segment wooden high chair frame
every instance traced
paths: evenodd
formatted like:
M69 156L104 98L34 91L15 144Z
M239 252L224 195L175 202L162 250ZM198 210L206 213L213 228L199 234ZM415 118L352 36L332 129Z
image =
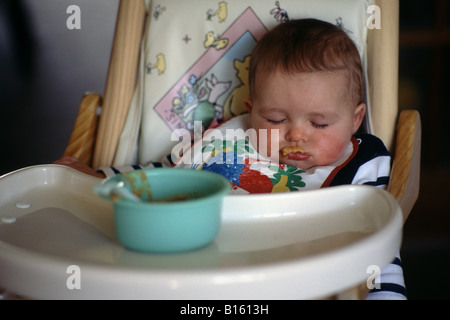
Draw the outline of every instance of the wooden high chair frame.
M399 28L399 0L376 0L375 4L381 8L381 29L368 30L367 61L369 97L371 109L370 116L374 134L382 139L393 155L393 166L388 190L399 202L406 220L417 199L419 191L421 134L420 114L414 110L404 110L398 116L398 50ZM73 131L64 154L76 157L95 168L112 165L119 139L132 98L135 87L137 69L146 13L144 0L121 0L119 8L109 69L104 96L94 93L87 94L83 97ZM97 113L99 105L102 107L101 116Z

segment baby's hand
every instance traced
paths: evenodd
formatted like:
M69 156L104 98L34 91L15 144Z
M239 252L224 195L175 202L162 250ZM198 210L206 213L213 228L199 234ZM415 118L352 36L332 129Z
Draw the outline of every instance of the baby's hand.
M105 175L101 173L97 172L93 169L80 161L77 158L69 156L63 156L63 157L52 163L70 167L76 170L95 177L101 178L105 178Z

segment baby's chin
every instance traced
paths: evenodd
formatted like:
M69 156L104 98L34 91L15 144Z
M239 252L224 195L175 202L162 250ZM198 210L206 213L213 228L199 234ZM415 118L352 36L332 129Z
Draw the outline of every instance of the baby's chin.
M296 167L303 170L308 170L316 166L303 162L305 161L298 161L286 159L280 158L280 159L279 163L287 165Z
M280 153L277 157L271 157L266 155L267 158L277 163L286 165L296 167L303 170L307 170L312 168L316 166L310 162L312 161L298 160L294 160L285 158L284 159Z

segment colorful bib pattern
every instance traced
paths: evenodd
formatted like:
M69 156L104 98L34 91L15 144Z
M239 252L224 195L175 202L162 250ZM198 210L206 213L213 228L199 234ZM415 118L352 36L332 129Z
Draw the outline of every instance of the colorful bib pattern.
M208 133L194 144L181 158L176 161L176 166L215 172L227 178L233 184L233 193L270 193L316 189L326 186L329 176L341 167L353 154L353 143L350 142L344 155L335 163L329 166L314 168L306 170L276 162L258 153L256 148L245 132L249 129L250 115L246 114L231 119L225 122L216 129L221 134Z

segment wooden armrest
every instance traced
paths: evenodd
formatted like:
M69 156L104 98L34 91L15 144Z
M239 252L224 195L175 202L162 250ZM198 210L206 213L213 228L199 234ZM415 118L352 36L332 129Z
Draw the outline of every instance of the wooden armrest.
M387 190L397 199L403 211L404 221L406 221L418 197L419 192L420 176L421 135L421 125L419 113L415 110L403 110L400 115L397 128L397 135L396 144L390 182Z
M71 136L64 152L64 156L72 156L77 158L82 162L90 166L92 161L93 155L95 138L98 124L98 109L101 104L102 99L99 94L89 93L83 97Z

